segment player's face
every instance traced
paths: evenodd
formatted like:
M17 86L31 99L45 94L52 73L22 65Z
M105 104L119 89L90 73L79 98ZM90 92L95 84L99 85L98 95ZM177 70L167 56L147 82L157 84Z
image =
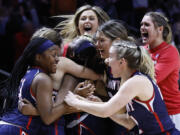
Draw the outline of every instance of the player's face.
M148 44L150 45L156 42L157 38L159 37L158 34L158 29L157 29L152 21L151 17L146 15L145 15L142 20L141 23L141 25L140 30L143 44Z
M87 33L91 35L95 34L96 30L97 32L98 24L98 20L97 16L95 12L91 10L87 10L83 12L82 13L80 16L78 24L78 28L80 33L80 35L85 35L83 34Z
M59 60L58 58L59 54L59 47L55 45L51 47L43 53L42 53L40 57L41 57L41 65L45 71L45 72L50 73L55 73L57 68L58 67L56 67Z
M106 61L109 65L111 68L111 72L113 76L113 77L117 78L121 76L120 75L122 68L122 64L120 64L120 61L122 61L117 59L117 55L116 51L114 47L110 47L109 52L109 56L106 60Z
M102 32L97 32L96 35L96 45L101 57L101 58L105 59L109 57L109 48L110 48L112 44L112 40L104 35Z

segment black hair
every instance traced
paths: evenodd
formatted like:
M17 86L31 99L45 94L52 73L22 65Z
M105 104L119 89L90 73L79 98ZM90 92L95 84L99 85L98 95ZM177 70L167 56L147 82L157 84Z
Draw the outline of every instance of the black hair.
M97 57L97 53L95 45L90 41L87 39L83 38L79 37L81 38L77 38L71 43L70 44L67 51L67 57L71 59L77 63L78 64L83 65L91 69L95 72L99 74L103 74L104 72L105 66L106 68L104 61L99 57Z
M35 66L35 57L37 50L37 48L44 43L47 39L37 37L37 38L32 39L29 43L24 50L22 54L17 61L12 70L10 77L6 80L2 82L1 81L0 88L0 101L2 101L1 104L0 113L1 115L6 112L11 110L15 107L17 106L18 96L18 90L20 82L22 78L25 74L28 68L28 67Z

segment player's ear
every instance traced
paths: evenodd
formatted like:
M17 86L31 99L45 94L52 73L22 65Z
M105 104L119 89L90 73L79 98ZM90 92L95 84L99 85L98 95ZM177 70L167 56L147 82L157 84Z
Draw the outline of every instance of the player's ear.
M35 59L36 62L40 62L41 60L41 55L40 54L36 54Z

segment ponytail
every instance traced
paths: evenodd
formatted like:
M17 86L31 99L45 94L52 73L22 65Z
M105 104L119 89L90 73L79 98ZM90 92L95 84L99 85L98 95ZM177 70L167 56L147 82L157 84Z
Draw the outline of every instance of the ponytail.
M149 54L145 49L145 48L141 46L137 46L137 43L132 41L129 41L119 40L114 42L113 41L112 47L115 47L117 52L117 58L125 58L127 60L129 68L137 70L149 76L154 80L155 80L154 73L154 64Z
M138 50L140 51L140 58L139 71L147 75L149 75L155 82L155 75L154 64L149 54L145 48L141 46L138 46L137 49Z

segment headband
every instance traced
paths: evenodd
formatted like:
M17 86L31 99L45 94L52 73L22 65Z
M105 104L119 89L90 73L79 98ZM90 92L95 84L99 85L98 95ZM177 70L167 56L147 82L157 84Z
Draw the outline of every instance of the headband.
M80 46L75 49L75 53L77 54L84 50L88 48L93 48L91 47L95 48L94 44L93 44L89 41L83 41Z
M49 48L55 45L52 41L48 40L46 40L43 44L39 46L36 52L38 54L40 54L47 50Z

